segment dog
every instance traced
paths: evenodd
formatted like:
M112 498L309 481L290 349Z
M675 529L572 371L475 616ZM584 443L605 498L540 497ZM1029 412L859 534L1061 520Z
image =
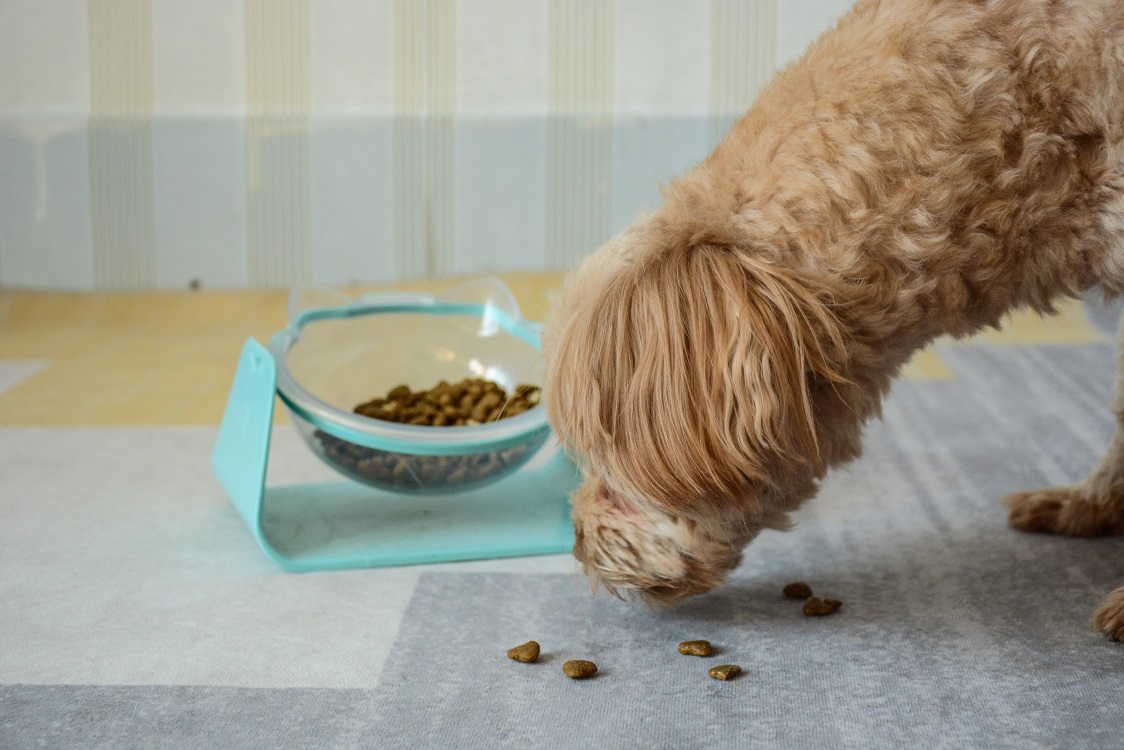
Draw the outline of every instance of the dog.
M813 495L827 470L859 457L862 424L876 416L893 379L914 353L940 336L970 336L1019 308L1050 314L1056 302L1099 287L1109 297L1124 290L1124 4L1116 0L864 0L856 5L797 61L780 72L707 159L664 188L661 208L637 220L572 270L553 299L544 335L545 401L552 423L581 466L584 481L571 497L576 556L591 579L617 595L636 594L653 603L672 603L717 587L740 561L743 549L763 529L786 529L790 512ZM1083 483L1008 495L1009 522L1017 529L1080 536L1124 533L1124 361L1110 402L1119 428L1100 464ZM1094 626L1112 639L1124 639L1123 586L1110 593L1094 615Z

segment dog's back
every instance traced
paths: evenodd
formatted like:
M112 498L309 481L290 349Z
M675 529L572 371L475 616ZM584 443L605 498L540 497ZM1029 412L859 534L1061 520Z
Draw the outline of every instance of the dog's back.
M788 251L811 254L845 277L872 278L871 263L891 268L897 278L917 281L917 288L893 291L927 310L940 309L942 333L965 334L996 321L1013 306L1027 305L1045 311L1059 293L1075 295L1101 281L1114 290L1124 290L1124 5L1115 0L1060 1L1056 0L869 0L858 5L773 82L714 154L669 192L664 214L673 223L692 213L701 222L720 222L733 212L758 228L764 247L782 241Z

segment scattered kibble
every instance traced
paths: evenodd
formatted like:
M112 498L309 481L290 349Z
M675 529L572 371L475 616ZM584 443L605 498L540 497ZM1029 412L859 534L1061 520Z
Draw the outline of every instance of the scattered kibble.
M699 656L703 657L711 655L712 651L711 643L706 640L694 640L692 641L685 641L679 644L678 648L679 654Z
M598 666L590 660L575 659L563 662L562 670L566 677L573 679L587 679L598 672ZM540 654L540 644L533 640L507 650L508 658L518 662L529 663L537 661ZM706 640L693 640L681 642L678 647L679 653L686 655L709 656L713 653L711 643ZM743 672L739 665L727 664L717 666L708 670L708 675L715 679L725 681L732 679Z
M832 614L836 608L817 597L812 597L805 602L802 613L806 616L822 616Z
M786 585L783 589L784 596L792 598L806 599L812 596L813 592L810 586L806 583L802 581L798 581Z
M523 663L531 663L536 662L540 654L540 644L532 639L524 644L512 648L507 651L508 658Z
M565 662L562 667L564 674L571 679L582 679L590 677L598 671L596 664L587 660L571 660Z
M707 673L714 679L726 681L735 677L741 673L742 669L737 665L722 665L711 668Z

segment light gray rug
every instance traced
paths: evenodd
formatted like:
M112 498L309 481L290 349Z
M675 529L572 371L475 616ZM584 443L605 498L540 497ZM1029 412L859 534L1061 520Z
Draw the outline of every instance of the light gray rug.
M86 684L32 684L32 679L0 681L0 747L172 747L586 748L593 747L924 747L1099 748L1124 747L1124 645L1108 643L1090 629L1090 615L1103 595L1124 582L1124 539L1072 540L1010 531L998 501L1005 492L1080 479L1093 466L1113 427L1106 405L1113 374L1113 351L1108 345L956 347L940 351L957 376L951 381L902 381L887 402L885 421L869 426L865 458L831 477L791 534L767 533L750 547L730 586L671 610L655 611L591 594L575 574L526 567L434 566L422 568L391 643L369 642L387 652L377 679L357 688ZM846 603L840 614L806 619L780 587L799 578ZM363 601L362 580L326 576L302 581L351 580L337 605L364 627L355 610L377 619L378 601ZM570 658L592 659L601 669L594 679L577 683L562 676L561 663ZM505 649L533 638L544 646L540 664L518 664L505 658ZM711 639L719 652L708 660L677 654L678 641ZM739 663L745 673L726 684L708 678L706 669L720 663ZM346 650L319 654L341 666L363 661L361 637ZM1090 318L1111 333L1115 316L1098 308ZM315 641L318 628L309 624L303 637ZM231 512L216 503L211 514Z
M870 427L867 459L835 477L792 534L768 534L752 546L732 585L668 612L626 607L604 596L591 600L584 587L565 577L428 575L420 582L377 696L378 735L399 744L607 747L1118 747L1124 742L1124 646L1104 641L1088 627L1090 615L1102 595L1124 582L1124 540L1071 540L1009 531L996 499L1007 490L1072 479L1090 467L1112 426L1104 407L1112 356L1106 347L1019 348L942 351L959 378L947 383L903 383L888 406L885 423ZM806 619L780 589L797 578L846 603L839 615ZM536 638L549 656L542 665L515 664L502 658L502 647ZM559 674L562 660L591 658L602 671L589 683L572 683ZM674 646L694 637L710 639L721 651L709 659L680 656ZM707 666L736 662L746 673L724 684L706 677ZM460 594L466 590L491 593L470 606Z

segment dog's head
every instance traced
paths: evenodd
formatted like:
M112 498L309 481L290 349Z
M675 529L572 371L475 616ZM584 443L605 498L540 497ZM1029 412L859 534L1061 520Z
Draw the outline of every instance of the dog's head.
M763 528L784 526L788 512L811 494L824 469L824 442L831 439L818 422L817 391L843 383L847 351L838 322L807 276L775 256L749 248L709 228L687 231L657 215L644 220L586 260L555 299L544 345L548 371L544 398L554 426L580 463L587 482L573 497L577 555L592 578L618 593L635 591L653 600L671 601L715 587L740 560L741 549Z

